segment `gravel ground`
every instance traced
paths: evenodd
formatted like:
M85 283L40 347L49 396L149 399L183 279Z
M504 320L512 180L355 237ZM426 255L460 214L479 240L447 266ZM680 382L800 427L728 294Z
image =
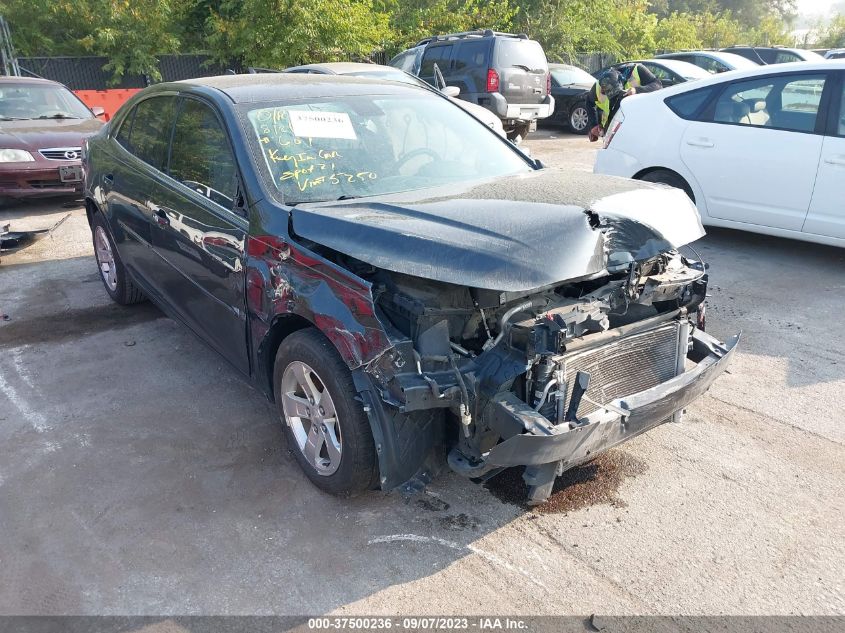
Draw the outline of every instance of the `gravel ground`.
M845 476L845 274L845 250L714 229L696 246L712 266L708 329L722 338L743 330L741 347L732 368L689 411L684 423L663 425L562 478L548 504L529 510L521 505L519 472L509 472L481 487L445 471L424 494L410 500L381 492L346 501L323 495L310 485L289 453L270 405L206 346L148 304L126 309L109 304L91 257L90 236L81 207L50 201L0 211L0 222L23 228L49 226L68 212L72 215L52 236L29 249L3 258L0 268L0 334L0 614L269 614L358 613L533 614L842 614L845 610ZM543 129L525 142L535 156L548 164L590 170L595 149L583 138Z

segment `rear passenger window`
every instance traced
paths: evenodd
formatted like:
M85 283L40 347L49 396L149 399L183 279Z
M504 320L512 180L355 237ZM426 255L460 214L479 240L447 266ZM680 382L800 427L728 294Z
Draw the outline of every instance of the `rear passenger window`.
M454 65L455 70L461 70L468 67L473 68L484 66L486 72L486 57L490 42L486 41L466 41L461 43L458 48L455 56Z
M670 109L683 119L693 120L700 113L714 92L714 88L706 88L688 92L667 98L665 102Z
M448 63L451 57L452 45L438 46L427 48L424 54L421 65L419 76L423 78L433 78L434 74L434 65L436 62L442 73L448 70Z
M837 130L839 136L845 136L845 85L843 85L843 90L840 99L838 114L838 123Z
M136 106L129 141L132 153L151 166L159 170L164 170L166 166L168 144L173 121L175 99L169 96L147 98Z
M713 120L718 123L728 123L760 127L769 127L789 131L814 132L825 81L825 75L786 75L733 83L728 85L717 100Z
M801 57L794 53L790 52L778 52L775 58L774 64L795 62L803 61Z
M130 143L130 133L135 112L134 108L124 119L115 137L116 141L128 151L133 153L133 149Z
M211 109L204 104L193 99L185 99L177 119L173 135L169 173L172 178L227 209L233 209L236 192L236 168L226 132Z

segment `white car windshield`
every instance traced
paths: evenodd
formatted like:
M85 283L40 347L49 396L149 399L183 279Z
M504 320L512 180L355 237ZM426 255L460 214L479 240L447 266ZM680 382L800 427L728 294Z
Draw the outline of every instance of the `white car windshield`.
M462 182L476 181L531 171L534 167L490 129L445 99L419 91L419 93L399 96L349 96L321 99L315 102L263 103L246 111L246 116L260 148L261 158L275 187L280 191L286 203L315 202L402 192Z

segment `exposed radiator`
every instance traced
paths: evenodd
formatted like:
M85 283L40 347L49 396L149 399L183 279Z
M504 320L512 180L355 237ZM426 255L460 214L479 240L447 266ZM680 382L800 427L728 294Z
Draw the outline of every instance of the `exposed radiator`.
M591 378L586 395L592 401L603 404L622 397L630 395L655 386L679 374L679 367L683 367L683 357L679 360L679 333L682 325L676 321L653 329L626 337L596 348L577 351L564 356L564 372L567 388L567 403L571 394L575 376L578 371L588 372ZM588 415L600 407L583 398L577 412L578 417ZM686 345L682 353L686 356Z

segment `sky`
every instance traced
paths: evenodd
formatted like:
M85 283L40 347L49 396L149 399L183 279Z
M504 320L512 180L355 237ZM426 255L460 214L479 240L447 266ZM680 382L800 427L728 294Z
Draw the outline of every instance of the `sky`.
M826 13L834 3L834 0L798 0L797 5L799 16L808 16Z

